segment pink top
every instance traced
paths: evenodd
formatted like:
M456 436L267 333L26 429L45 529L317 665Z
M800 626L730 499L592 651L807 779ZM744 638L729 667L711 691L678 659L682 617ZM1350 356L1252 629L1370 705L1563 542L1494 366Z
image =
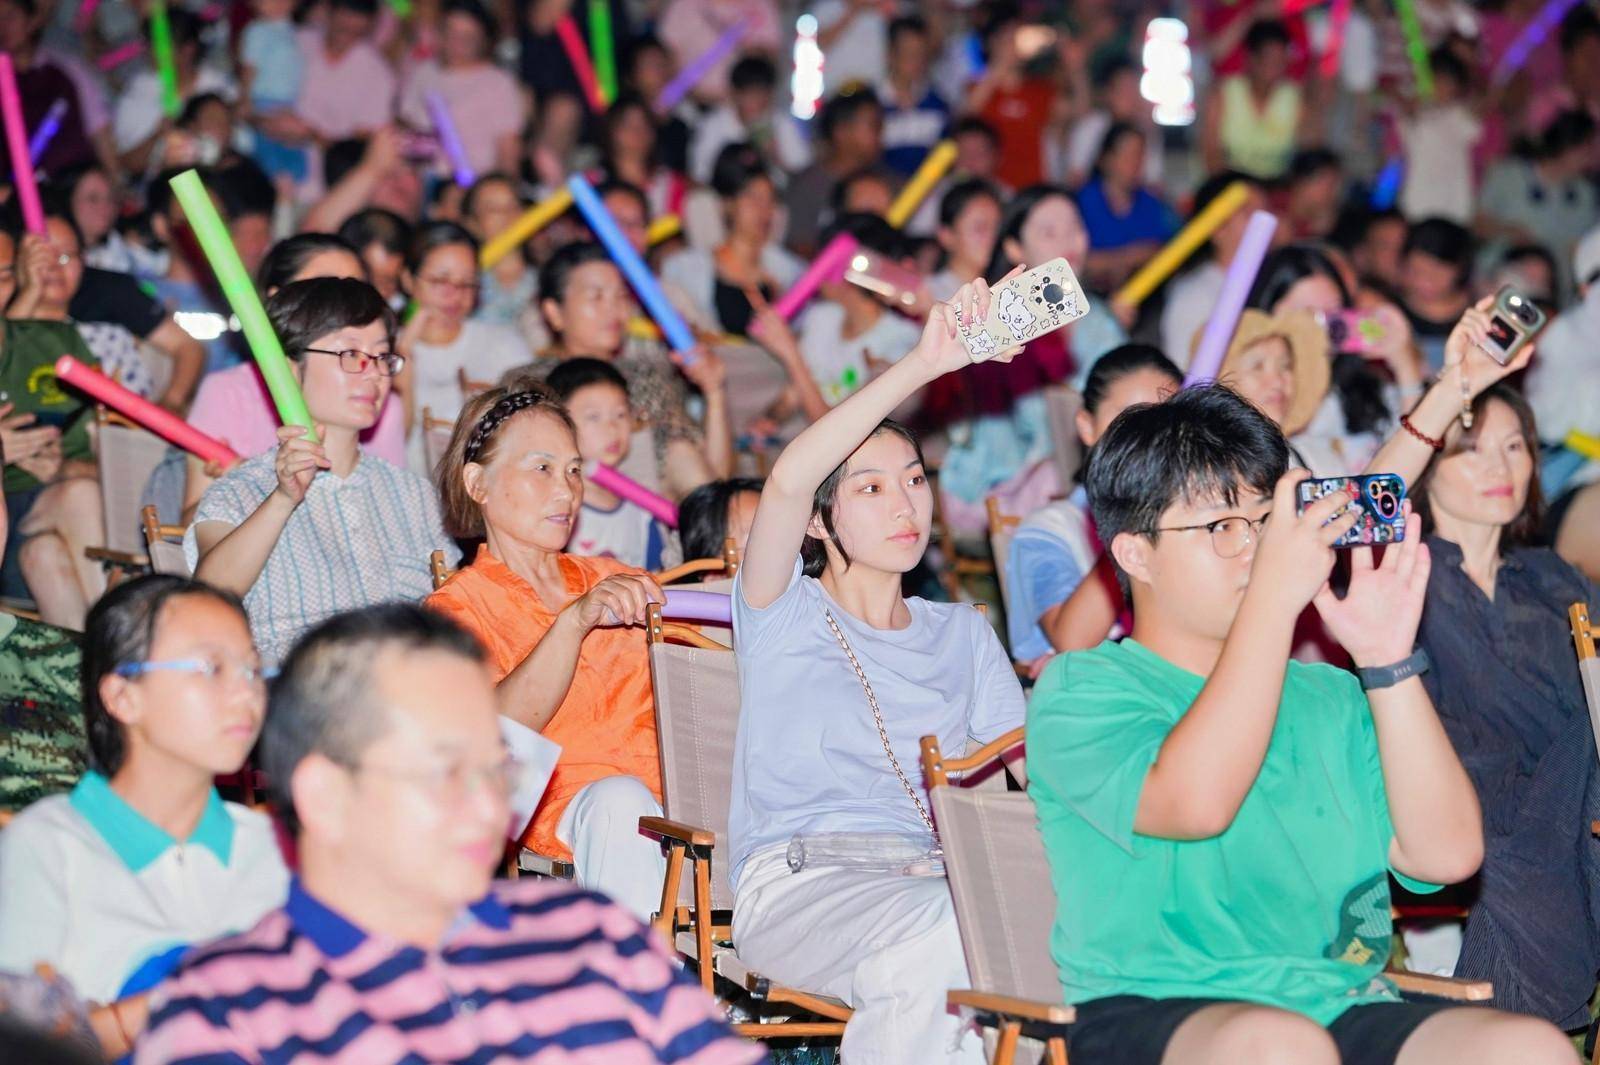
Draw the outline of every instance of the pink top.
M357 44L337 61L329 57L323 45L323 31L309 27L300 31L297 37L306 63L296 113L324 137L342 139L389 124L393 118L397 81L389 65L371 43L364 41Z
M742 55L751 52L777 53L780 43L780 28L776 5L770 0L671 0L662 17L659 28L660 38L672 52L679 68L687 66L709 49L724 33L742 18L749 17L752 22L740 45L713 67L692 91L694 95L719 102L728 92L727 78L732 66Z
M202 432L226 443L243 458L253 457L277 446L276 430L280 424L264 381L253 361L206 375L201 382L187 419L190 425ZM362 434L360 439L365 451L403 468L407 465L401 402L391 393L385 402L376 425Z
M515 80L506 72L488 63L481 63L469 68L444 69L436 61L429 60L412 65L400 98L400 117L416 129L430 129L433 123L424 103L427 92L438 91L444 99L464 147L471 167L480 174L496 168L496 141L507 135L520 135L525 122L524 100Z

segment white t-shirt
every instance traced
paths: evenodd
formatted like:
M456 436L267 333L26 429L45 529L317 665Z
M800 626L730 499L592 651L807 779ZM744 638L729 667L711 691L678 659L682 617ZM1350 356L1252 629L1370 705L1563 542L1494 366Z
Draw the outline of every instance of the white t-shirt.
M143 142L158 130L164 117L161 99L161 80L153 69L136 74L117 98L112 123L113 142L118 151L127 151ZM211 66L201 65L189 98L215 93L231 104L236 95L234 83L228 74Z
M1402 212L1411 222L1433 217L1443 217L1465 225L1471 225L1475 204L1472 151L1484 132L1481 122L1465 105L1455 104L1424 108L1412 117L1402 119L1398 125L1405 150L1405 178L1399 201Z
M29 974L37 963L50 963L87 1000L104 1004L153 985L176 965L178 950L249 928L286 898L288 878L269 817L213 796L190 839L179 844L122 800L100 774L91 772L68 794L49 797L26 808L0 835L0 970Z
M823 74L825 94L831 95L850 81L860 81L874 85L886 70L888 43L888 19L878 10L858 11L847 29L826 50ZM813 9L820 35L846 17L852 5L848 0L818 0Z
M867 355L877 362L892 364L909 352L920 339L920 328L893 311L885 309L875 324L859 336L847 339L842 335L846 317L843 307L830 301L815 301L800 321L799 346L823 396L830 405L835 405L866 383L873 376Z
M413 354L415 362L414 386L416 391L415 406L418 415L413 425L409 450L414 469L425 472L422 454L421 412L425 406L436 419L454 419L468 398L461 388L462 371L471 382L496 384L504 373L532 361L532 354L519 334L508 328L468 318L454 342L441 346L417 342Z
M856 619L834 602L817 580L803 576L798 558L788 586L778 600L758 611L745 603L740 575L733 591L733 634L739 669L741 708L735 744L729 824L731 848L730 878L736 886L744 862L755 850L786 843L798 832L926 832L926 827L890 765L860 681L824 618L829 609L874 690L895 757L926 808L929 804L919 768L920 737L937 734L944 751L963 751L970 741L987 742L1022 724L1025 704L1020 684L999 639L980 613L968 605L905 599L912 621L904 630L879 630Z
M1169 288L1160 323L1163 352L1181 369L1187 368L1191 355L1191 346L1197 333L1210 318L1223 287L1227 271L1213 259L1177 278Z
M621 501L609 510L587 502L582 504L577 524L567 545L568 552L579 556L612 558L627 565L646 570L657 570L662 567L667 537L659 524L646 510L626 501Z

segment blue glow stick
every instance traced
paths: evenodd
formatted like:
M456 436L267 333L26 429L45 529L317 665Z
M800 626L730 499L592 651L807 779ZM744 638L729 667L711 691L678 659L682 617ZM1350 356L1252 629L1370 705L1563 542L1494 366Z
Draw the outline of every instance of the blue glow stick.
M32 136L29 143L30 160L34 166L38 166L40 159L59 130L68 108L67 100L58 97L52 104Z
M581 174L573 174L568 178L567 185L576 206L607 252L627 279L645 308L660 327L670 346L679 354L687 354L697 345L687 324L667 298L653 274L626 238L589 181Z
M1387 210L1393 206L1397 199L1404 179L1404 160L1402 156L1396 155L1390 159L1375 180L1370 200L1371 207L1377 210Z

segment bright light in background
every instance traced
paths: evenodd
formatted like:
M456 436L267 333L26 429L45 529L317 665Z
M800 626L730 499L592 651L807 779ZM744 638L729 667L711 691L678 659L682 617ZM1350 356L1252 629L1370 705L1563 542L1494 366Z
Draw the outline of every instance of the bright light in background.
M1191 125L1195 118L1192 58L1188 42L1188 29L1181 20L1173 18L1156 18L1149 22L1142 55L1144 69L1140 84L1141 96L1154 105L1152 115L1158 124L1169 126Z
M215 340L231 329L236 330L240 327L236 318L225 318L219 313L204 311L177 311L172 314L175 321L181 329L197 341L206 342Z
M815 116L823 91L823 53L817 43L818 20L808 13L800 16L796 23L796 39L793 52L794 71L791 83L792 113L796 119L808 120Z

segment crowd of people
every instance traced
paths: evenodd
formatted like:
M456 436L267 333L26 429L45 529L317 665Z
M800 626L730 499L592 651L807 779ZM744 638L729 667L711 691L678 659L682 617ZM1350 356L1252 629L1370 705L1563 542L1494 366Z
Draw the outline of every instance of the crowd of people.
M743 967L851 1010L836 1047L845 1064L984 1061L980 1031L945 998L972 981L918 745L956 752L1021 731L1008 782L1031 797L1051 874L1054 958L1074 1063L1567 1063L1594 1041L1600 958L1600 761L1567 613L1600 597L1600 12L1536 0L1311 3L1193 0L1170 9L1100 0L388 0L0 0L0 47L12 64L31 163L0 153L0 710L0 1058L44 1062L547 1061L759 1062L751 1005L661 933L678 865L640 822L669 813L650 645L675 582L712 575L727 614L694 630L736 656L739 706L725 831L713 843ZM133 480L92 397L56 374L67 354L236 454L230 464L172 447ZM1062 258L1083 285L1085 315L985 361L963 339L1016 277ZM286 417L280 393L171 180L195 169L247 271L308 417ZM1400 480L1402 535L1346 550L1362 509L1302 482L1367 474ZM1490 1003L1404 999L1385 972L1398 965L1489 983ZM615 233L571 207L507 247L503 234L579 176L591 185ZM1231 209L1148 295L1128 284L1186 224ZM860 251L795 308L784 298L841 236ZM1244 301L1213 369L1199 353L1233 293ZM1506 298L1548 326L1508 351ZM652 319L636 258L692 336ZM139 561L107 549L142 528L170 552ZM911 842L933 859L891 871L870 852ZM848 841L835 857L794 860L798 839ZM946 161L918 202L897 202L930 159ZM1265 212L1277 223L1260 263L1250 227ZM33 172L41 226L13 176Z

